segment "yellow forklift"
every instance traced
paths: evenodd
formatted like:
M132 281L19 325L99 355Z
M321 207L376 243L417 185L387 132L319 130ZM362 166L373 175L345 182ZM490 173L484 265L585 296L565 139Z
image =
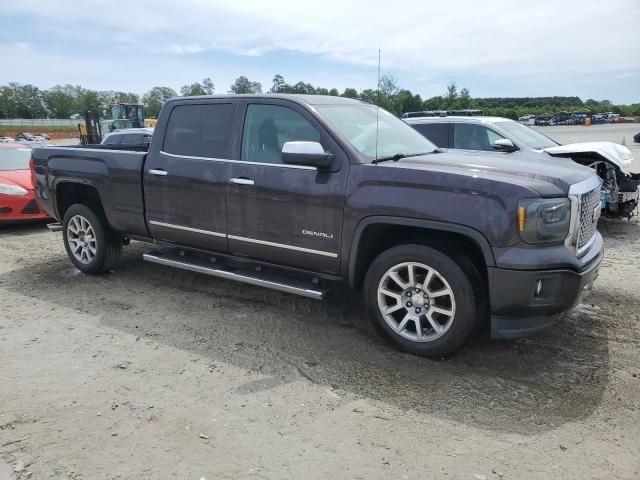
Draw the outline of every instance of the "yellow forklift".
M94 112L85 112L85 124L78 124L81 144L93 144L100 143L103 135L119 129L123 129L149 127L154 127L158 120L150 118L145 118L145 109L143 104L117 103L119 104L113 104L111 110L112 115L112 120L100 120L98 115Z

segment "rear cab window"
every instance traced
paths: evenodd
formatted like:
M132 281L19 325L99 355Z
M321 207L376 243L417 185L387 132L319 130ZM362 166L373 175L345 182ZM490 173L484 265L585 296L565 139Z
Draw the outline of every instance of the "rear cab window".
M182 156L188 156L209 158L228 159L231 145L231 131L235 105L231 103L208 103L206 104L186 104L173 107L167 124L163 146L163 151L167 153Z

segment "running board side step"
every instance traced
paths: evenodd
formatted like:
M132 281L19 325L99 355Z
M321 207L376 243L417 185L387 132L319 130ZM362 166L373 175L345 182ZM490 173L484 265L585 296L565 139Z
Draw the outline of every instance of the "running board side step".
M300 280L290 279L283 276L271 275L260 272L247 271L223 266L214 266L205 261L173 255L154 252L143 254L143 260L149 262L181 269L258 286L319 300L324 298L326 291L318 288L310 282L308 284Z

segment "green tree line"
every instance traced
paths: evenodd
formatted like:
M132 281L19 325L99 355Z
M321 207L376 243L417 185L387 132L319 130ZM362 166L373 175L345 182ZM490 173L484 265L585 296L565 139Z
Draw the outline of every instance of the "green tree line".
M583 102L578 96L566 97L474 98L466 87L459 89L454 81L445 87L443 94L424 99L419 95L401 87L391 75L382 76L377 89L366 89L359 91L354 88L345 88L341 93L338 89L316 86L307 82L287 83L282 75L275 74L269 93L281 93L327 95L365 99L384 108L397 115L410 111L437 110L482 109L485 115L501 116L515 119L524 115L551 114L560 111L614 112L624 116L640 116L640 103L628 105L614 105L610 101L589 99ZM170 98L180 96L212 95L216 90L213 81L208 77L201 81L182 86L177 93L172 87L153 87L142 95L130 92L93 90L70 84L57 85L45 91L31 84L10 83L0 87L0 118L68 118L74 114L82 114L86 111L98 112L102 118L110 118L112 104L117 103L144 103L149 117L157 117L164 102ZM228 93L241 94L263 92L260 82L250 80L245 76L239 76L229 88Z

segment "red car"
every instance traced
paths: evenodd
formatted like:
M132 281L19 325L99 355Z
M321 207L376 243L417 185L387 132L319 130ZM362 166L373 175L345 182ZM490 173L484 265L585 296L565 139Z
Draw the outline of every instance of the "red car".
M29 165L31 150L23 145L15 143L0 144L0 225L7 223L29 220L40 220L50 218L47 214L41 211L35 200L34 187Z

